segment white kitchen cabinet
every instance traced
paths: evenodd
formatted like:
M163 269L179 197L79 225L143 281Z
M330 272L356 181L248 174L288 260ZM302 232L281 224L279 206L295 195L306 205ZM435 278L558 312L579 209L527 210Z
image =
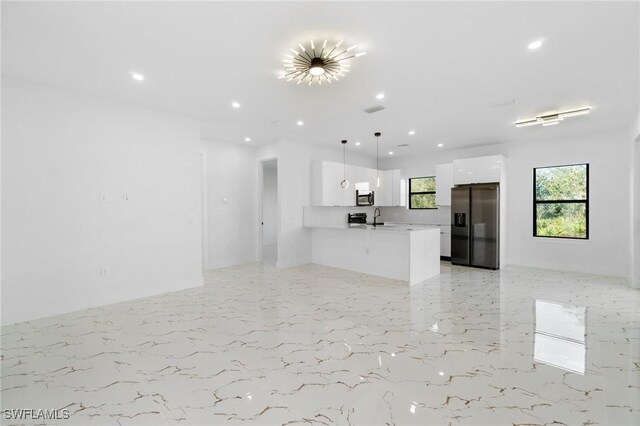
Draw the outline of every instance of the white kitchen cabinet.
M475 159L475 178L477 183L485 183L500 182L500 172L501 162L503 157L499 155L492 156L476 157Z
M451 258L451 227L446 225L440 225L440 257L446 257Z
M401 172L398 168L393 170L379 170L380 184L379 188L375 183L377 179L374 178L374 185L370 188L374 189L375 206L406 206L406 180L401 179ZM374 168L372 173L376 174L376 170Z
M391 206L393 199L393 174L391 170L380 170L379 173L380 181L380 185L374 188L374 198L376 206Z
M312 178L311 182L312 200L312 206L356 206L356 189L374 191L374 202L376 206L401 206L406 205L406 181L400 178L400 170L380 170L350 165L346 165L346 177L349 182L349 188L343 189L340 185L344 175L344 167L342 163L327 161L320 161L312 163ZM377 179L378 175L380 179L380 187L377 186Z
M451 206L451 188L453 187L454 175L453 163L444 164L436 165L436 206Z
M400 169L392 170L392 206L406 206L407 200L407 180L402 178Z
M347 166L353 168L353 182L350 182L350 186L354 191L358 189L365 190L372 190L372 178L371 174L370 169L364 167L354 166ZM355 194L354 192L354 198ZM354 199L355 204L355 198Z
M323 161L312 164L312 204L316 206L351 206L355 205L355 191L352 180L354 172L353 166L346 165L346 177L350 183L349 188L343 189L340 185L344 175L344 169L342 163Z
M475 158L468 158L466 159L454 160L453 164L454 174L454 185L475 183Z
M505 160L504 156L500 155L487 156L454 160L453 165L453 180L454 185L481 183L487 183L500 182Z

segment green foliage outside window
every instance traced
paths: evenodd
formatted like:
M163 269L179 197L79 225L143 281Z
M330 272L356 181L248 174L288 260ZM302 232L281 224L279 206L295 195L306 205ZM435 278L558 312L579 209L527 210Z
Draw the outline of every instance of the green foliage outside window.
M435 177L423 177L421 178L413 178L409 179L409 191L410 209L436 209L436 198L435 200L436 188Z
M588 164L541 168L534 169L535 201L535 223L534 236L587 239L588 235L587 213L588 209Z

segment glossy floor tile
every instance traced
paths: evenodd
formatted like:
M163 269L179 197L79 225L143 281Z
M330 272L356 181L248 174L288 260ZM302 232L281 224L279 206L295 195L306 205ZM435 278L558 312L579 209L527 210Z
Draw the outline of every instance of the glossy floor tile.
M65 409L70 417L65 420L12 421L3 417L2 424L356 424L443 424L498 425L505 424L640 425L640 292L626 287L622 279L514 267L490 271L442 265L442 275L411 288L402 282L313 265L279 271L264 264L251 264L207 272L206 286L2 328L2 408Z

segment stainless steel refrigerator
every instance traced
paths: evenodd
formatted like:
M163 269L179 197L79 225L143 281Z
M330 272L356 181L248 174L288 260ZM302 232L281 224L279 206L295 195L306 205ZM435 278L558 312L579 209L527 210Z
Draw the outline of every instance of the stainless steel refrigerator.
M459 186L452 188L451 252L451 260L452 264L462 265L493 269L499 269L499 184L480 184L478 185Z

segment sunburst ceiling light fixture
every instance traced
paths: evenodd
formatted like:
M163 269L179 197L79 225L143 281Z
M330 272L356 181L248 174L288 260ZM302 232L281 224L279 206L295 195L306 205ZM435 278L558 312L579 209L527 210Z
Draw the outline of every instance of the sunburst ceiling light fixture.
M344 40L341 40L332 48L327 47L328 40L325 39L320 49L316 50L316 46L313 40L310 41L310 49L306 48L303 44L298 44L299 50L289 48L292 54L286 53L282 62L287 70L277 78L289 81L296 80L298 85L304 81L310 86L315 82L319 85L324 81L330 83L333 81L338 81L340 77L345 77L345 73L349 72L350 60L366 54L366 52L353 53L352 52L358 45L354 45L344 50L339 49Z
M519 128L534 125L542 124L543 126L547 126L559 124L564 118L587 114L589 113L591 108L588 106L580 108L546 114L537 116L534 118L518 121L514 125Z

